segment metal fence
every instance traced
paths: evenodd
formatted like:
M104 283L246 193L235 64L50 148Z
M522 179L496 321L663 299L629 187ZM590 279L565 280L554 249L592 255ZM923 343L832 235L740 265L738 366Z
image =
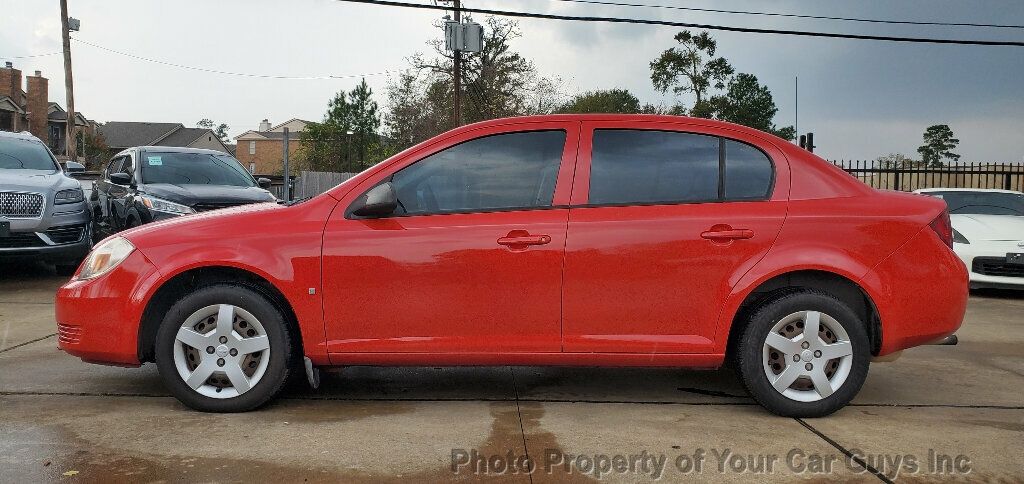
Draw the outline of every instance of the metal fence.
M326 191L356 175L356 173L345 173L323 172L302 171L300 175L294 182L294 199L305 198L317 195Z
M1024 163L953 164L940 167L892 167L882 165L875 161L855 160L837 160L832 163L873 188L909 191L926 188L969 188L1000 189L1024 191Z

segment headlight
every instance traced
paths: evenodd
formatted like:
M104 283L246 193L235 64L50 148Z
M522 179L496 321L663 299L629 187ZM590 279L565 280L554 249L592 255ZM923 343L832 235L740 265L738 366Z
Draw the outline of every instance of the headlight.
M113 269L127 258L135 248L130 242L121 237L114 237L102 243L94 248L86 258L82 265L80 270L74 279L81 280L92 279L108 272Z
M190 207L185 205L172 202L162 199L146 195L141 195L140 198L141 202L148 208L154 211L179 215L191 214L196 212Z
M62 190L56 193L54 203L56 205L75 203L82 202L84 199L84 192L79 188L74 188L72 189L68 189Z
M956 230L954 228L953 233L953 242L963 244L970 244L970 242L960 233Z

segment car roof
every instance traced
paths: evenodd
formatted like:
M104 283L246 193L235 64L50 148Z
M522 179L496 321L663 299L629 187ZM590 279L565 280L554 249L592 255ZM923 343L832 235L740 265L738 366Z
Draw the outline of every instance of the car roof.
M136 150L150 152L179 153L200 153L216 155L226 155L231 156L230 153L217 150L194 148L161 146L137 146L135 147L127 148L114 155L115 157Z
M1016 191L1012 190L994 189L966 188L928 188L926 189L919 189L914 191L914 193L922 193L920 194L939 192L972 192L995 193L1024 194L1024 192Z
M14 132L0 131L0 137L5 138L10 138L26 140L42 142L40 139L28 132Z

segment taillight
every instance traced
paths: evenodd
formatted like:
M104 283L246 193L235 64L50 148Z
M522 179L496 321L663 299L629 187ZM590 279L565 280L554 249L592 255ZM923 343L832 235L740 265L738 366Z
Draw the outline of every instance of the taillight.
M932 221L929 225L943 242L949 247L952 248L953 240L953 228L952 228L949 215L948 210L944 210L941 214Z

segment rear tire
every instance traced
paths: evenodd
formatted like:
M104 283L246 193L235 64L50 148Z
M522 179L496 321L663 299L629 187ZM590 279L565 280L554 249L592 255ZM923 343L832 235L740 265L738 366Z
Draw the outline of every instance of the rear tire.
M772 413L787 417L819 417L831 414L849 403L857 394L865 381L870 361L870 346L864 324L846 304L825 293L813 290L801 290L776 297L765 302L753 311L741 337L737 350L737 366L745 387L757 402Z
M294 367L294 339L280 310L257 290L241 285L224 283L203 287L179 300L168 311L157 332L154 353L159 372L166 386L175 397L190 408L207 412L244 412L260 407L276 396L284 386Z

